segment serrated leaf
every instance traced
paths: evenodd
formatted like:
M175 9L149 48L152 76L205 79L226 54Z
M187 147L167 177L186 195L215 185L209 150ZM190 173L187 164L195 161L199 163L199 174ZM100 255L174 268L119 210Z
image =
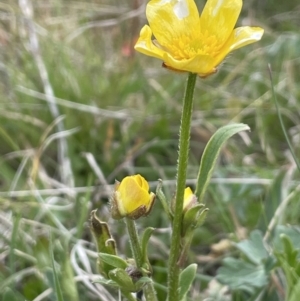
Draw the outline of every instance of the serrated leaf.
M195 195L198 197L199 202L202 202L203 197L208 185L212 175L212 172L216 163L217 158L223 145L230 137L239 132L246 130L250 130L249 126L245 124L239 123L241 124L230 124L223 127L217 130L215 134L210 139L206 146L202 156L199 170L197 179L197 183Z
M99 253L99 259L112 266L116 268L119 268L125 270L128 265L126 261L121 258L117 256L104 253Z
M147 253L148 245L149 240L152 234L155 229L156 228L149 227L145 229L142 235L141 242L142 257L143 263L147 262L148 264L148 257Z
M187 293L188 293L193 282L196 274L197 268L197 264L192 264L187 267L180 273L179 284L179 300L184 300L185 297Z
M268 276L265 270L263 265L256 266L250 263L247 263L241 260L229 257L223 260L223 265L218 271L217 280L222 283L227 285L233 290L242 290L250 293L254 293L258 288L262 288L268 284Z
M258 230L251 231L250 238L248 239L240 242L236 244L236 247L247 256L250 261L255 264L259 264L265 259L268 257L268 253L264 246L262 233Z

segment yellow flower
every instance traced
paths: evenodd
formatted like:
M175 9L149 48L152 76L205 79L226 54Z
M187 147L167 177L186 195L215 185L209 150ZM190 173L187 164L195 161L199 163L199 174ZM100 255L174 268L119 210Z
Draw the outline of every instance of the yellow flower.
M136 219L142 216L148 215L151 209L155 199L155 193L149 193L149 184L142 176L138 174L139 175L129 176L125 177L120 183L116 181L115 190L111 199L111 208L112 218L119 219L123 217L128 217L132 219Z
M197 204L197 199L195 195L193 193L190 187L186 187L184 193L184 197L183 210L184 212L191 208L196 204Z
M135 46L136 50L149 56L155 57L163 61L163 66L175 70L185 71L198 74L203 78L217 71L217 67L231 51L260 40L263 34L264 30L258 27L252 27L246 26L233 29L236 23L242 7L242 0L208 0L204 8L200 17L194 0L151 0L148 4L146 10L146 14L150 26L146 25L142 28L139 38ZM156 40L151 40L153 34Z

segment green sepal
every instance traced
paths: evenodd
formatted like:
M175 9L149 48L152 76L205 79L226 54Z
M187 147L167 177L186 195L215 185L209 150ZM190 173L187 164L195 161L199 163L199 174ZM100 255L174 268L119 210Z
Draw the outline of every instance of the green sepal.
M152 283L152 279L148 277L143 277L141 278L135 283L136 291L140 291L146 284Z
M182 224L183 234L188 230L186 229L191 228L189 227L195 228L197 224L198 216L203 209L203 207L206 205L202 204L197 204L189 209L184 213L183 220L183 226Z
M118 284L119 288L122 290L132 292L136 292L136 287L131 278L124 269L118 268L115 269L110 271L109 274L109 278Z
M143 263L147 263L150 267L147 253L148 243L150 238L152 234L155 229L156 228L150 227L149 227L145 229L142 235L141 242L142 260Z
M152 282L152 279L148 277L144 277L140 278L135 284L134 282L130 276L128 275L126 271L125 271L126 273L132 281L133 285L134 283L134 291L140 291L144 286L144 285ZM120 284L117 282L111 279L100 278L95 280L94 279L93 283L100 283L100 284L109 286L113 288L120 288ZM123 274L122 272L117 275L123 275L124 273ZM124 291L128 291L127 287ZM114 278L114 275L111 276ZM126 276L127 280L129 279ZM133 286L131 287L132 289L133 287ZM124 290L123 288L122 290Z
M128 267L128 263L126 261L119 257L115 255L112 255L104 253L98 253L100 261L102 261L111 266L115 268L119 268L124 270Z
M195 277L197 269L197 264L192 264L187 267L180 273L179 284L179 300L181 301L185 300L185 298L190 289Z
M207 214L209 210L210 209L206 208L199 214L197 221L196 228L200 227L204 222L206 218Z
M245 124L240 123L238 124L230 124L218 129L215 133L210 139L206 146L202 156L198 174L197 179L197 184L195 194L197 196L200 203L202 202L203 198L212 175L212 173L222 146L230 137L239 132L246 130L250 130L249 126Z
M170 209L169 203L168 203L164 194L162 190L162 183L163 183L161 179L158 179L158 184L156 190L156 195L160 201L164 210L169 218L170 221L174 220L173 219L173 215Z

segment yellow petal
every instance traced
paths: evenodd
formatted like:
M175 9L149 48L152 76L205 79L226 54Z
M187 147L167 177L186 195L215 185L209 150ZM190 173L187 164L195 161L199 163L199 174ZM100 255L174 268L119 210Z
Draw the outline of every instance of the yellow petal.
M155 37L159 43L161 45L166 48L174 43L174 40L178 40L183 36L191 35L195 35L200 30L200 26L199 15L197 7L194 0L151 0L148 4L146 10L147 19Z
M136 175L132 177L137 181L137 182L141 189L143 189L147 191L148 194L149 189L149 185L147 181L146 181L144 177L143 177L139 174Z
M182 70L185 71L199 74L200 76L204 76L207 74L213 73L214 71L214 58L208 55L197 55L187 60L188 59L182 60L177 60L172 57L169 53L165 53L163 59L166 65L171 67L174 69Z
M232 51L242 47L260 40L264 32L263 28L255 27L244 26L244 27L235 28L232 34L226 43L225 47L226 45L227 47L227 43L231 43L229 50Z
M184 198L183 209L184 211L188 209L191 206L193 206L193 203L197 202L197 198L196 197L193 193L190 187L186 187L188 188L185 188L184 194Z
M152 41L152 31L148 25L145 25L141 30L139 39L138 40L134 48L138 51L146 55L158 58L162 60L163 58L164 51L154 45Z
M246 27L241 27L234 29L234 30L225 44L221 50L219 55L217 56L216 57L214 62L215 66L219 65L225 57L226 56L232 51L252 43L256 42L260 40L264 32L265 31L261 28L257 27L252 27L244 26Z
M190 187L186 187L188 188L185 188L184 195L184 200L185 200L191 195L193 195L193 193Z
M217 39L220 47L224 44L230 35L236 23L242 7L242 0L208 0L202 12L200 20L201 24L201 31L203 34L207 34L211 36L215 36Z
M149 204L149 193L145 190L140 187L137 182L133 177L127 177L122 180L122 181L118 189L118 191L120 195L118 202L119 210L123 216L123 212L129 213L135 210L139 207L143 205L148 206Z

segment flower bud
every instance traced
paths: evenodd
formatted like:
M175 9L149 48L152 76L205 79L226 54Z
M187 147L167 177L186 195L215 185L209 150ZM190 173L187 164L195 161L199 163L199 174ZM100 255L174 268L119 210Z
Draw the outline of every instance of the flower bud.
M185 212L189 209L196 205L197 203L197 198L193 193L190 187L186 187L188 188L185 188L184 195L183 212Z
M136 219L142 216L146 216L149 214L154 202L155 198L155 193L149 193L149 184L142 176L138 174L139 175L129 176L125 177L121 182L116 182L114 191L111 197L110 204L111 202L111 214L114 219L120 219L124 217L128 217L132 219Z

